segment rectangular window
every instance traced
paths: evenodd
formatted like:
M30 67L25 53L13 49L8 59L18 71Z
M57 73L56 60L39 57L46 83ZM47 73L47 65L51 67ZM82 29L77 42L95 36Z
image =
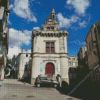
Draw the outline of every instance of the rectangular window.
M50 27L47 27L47 30L50 30Z
M54 53L54 47L55 49L54 45L54 42L46 42L46 53Z
M69 60L71 60L70 56L68 59Z
M73 63L73 66L75 66L75 63Z
M71 66L71 62L69 62L68 65Z
M48 47L46 47L46 53L49 53L50 52L50 48Z
M75 61L75 58L73 58L73 61Z
M54 27L51 27L51 30L54 30Z
M46 44L46 47L49 47L50 45L50 43L48 41Z

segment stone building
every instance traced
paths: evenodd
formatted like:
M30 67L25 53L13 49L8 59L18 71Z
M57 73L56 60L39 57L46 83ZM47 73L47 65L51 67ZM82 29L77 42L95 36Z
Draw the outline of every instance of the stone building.
M89 70L93 70L91 69L96 68L94 72L91 74L91 78L93 82L100 82L100 67L99 69L100 65L100 19L97 23L92 25L86 37L85 42L86 40L87 54L87 59L88 57L87 61Z
M7 22L8 22L9 13L10 11L9 10L10 0L0 0L0 79L4 79L4 69L6 65L6 57L8 53L8 41L9 31L9 27Z
M86 58L85 60L87 50L86 46L82 47L81 47L78 53L78 64L80 68L80 70L82 70L84 66L85 68L86 64Z
M26 53L24 49L22 49L21 53L20 53L16 56L14 55L12 59L12 60L14 64L15 74L15 78L22 79L22 78L31 77L31 72L30 74L31 70L31 50L27 50Z
M68 63L69 69L71 67L76 68L78 65L78 60L77 56L71 56L69 55L68 59Z
M43 75L48 75L46 76L54 78L58 75L56 74L60 74L62 78L62 80L67 82L68 83L69 83L68 72L68 62L67 45L67 39L69 35L68 31L66 30L64 30L64 31L59 29L59 24L56 20L56 16L55 11L56 10L52 9L52 13L50 14L48 19L45 20L45 24L43 26L42 24L42 29L37 30L39 31L33 30L32 33L32 69L31 74L32 72L31 77L31 84L34 84L35 79L38 75L42 74Z
M87 61L88 60L87 57L87 48L88 47L84 46L82 47L81 47L77 55L78 55L78 70L79 70L78 74L79 76L78 77L80 82L84 77L86 77L89 72ZM88 80L88 77L87 78Z
M74 86L75 85L77 81L76 82L77 76L77 70L78 64L78 60L77 56L70 56L69 54L68 61L69 73L68 71L69 75L69 84L70 86Z

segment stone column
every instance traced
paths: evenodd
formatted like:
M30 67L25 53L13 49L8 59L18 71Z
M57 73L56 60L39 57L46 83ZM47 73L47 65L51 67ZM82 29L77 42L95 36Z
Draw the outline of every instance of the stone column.
M61 67L60 68L60 72L62 80L63 81L67 82L68 85L69 83L68 70L69 70L68 65L68 60L67 56L69 55L65 54L62 54L60 59L60 63Z
M33 86L36 78L40 73L40 58L38 57L34 57L32 60L32 67L31 74L32 72L31 77L31 83Z

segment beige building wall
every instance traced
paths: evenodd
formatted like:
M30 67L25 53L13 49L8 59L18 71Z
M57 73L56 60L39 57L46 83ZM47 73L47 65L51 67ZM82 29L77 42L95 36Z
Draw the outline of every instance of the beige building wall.
M7 23L10 11L9 13L9 10L10 0L7 0L3 1L5 0L0 0L0 79L4 79L4 73L5 75L4 70L6 66L6 59L8 51L8 43L9 29L8 23Z
M26 53L24 49L23 48L21 53L19 53L19 54L13 61L15 62L14 67L16 68L17 76L18 79L22 79L23 77L27 77L27 73L25 71L25 65L27 64L29 68L27 69L31 69L31 63L30 65L31 61L30 63L31 57L31 50L27 50ZM26 56L27 55L29 56Z
M69 83L68 74L68 62L67 45L67 41L66 43L69 33L68 35L68 31L65 30L64 32L61 30L59 30L59 23L55 21L57 20L55 18L56 16L54 12L54 9L52 9L52 13L51 14L47 20L43 26L42 24L42 29L37 30L39 31L33 30L32 33L32 55L33 53L32 62L32 70L31 74L32 72L31 79L31 84L34 84L35 79L38 75L43 74L44 76L45 72L45 67L48 62L49 64L49 62L54 64L55 70L55 75L54 73L53 78L56 78L57 74L60 74L62 78L62 80L64 80L68 83ZM54 42L54 46L55 48L54 53L46 53L46 42ZM40 72L40 65L41 61L43 64L43 72ZM60 67L60 71L57 71L57 63ZM49 30L46 28L51 27L55 28L53 30ZM54 18L51 17L54 15Z
M68 59L68 63L69 69L71 67L76 68L78 65L78 57L76 56L70 56L69 54Z

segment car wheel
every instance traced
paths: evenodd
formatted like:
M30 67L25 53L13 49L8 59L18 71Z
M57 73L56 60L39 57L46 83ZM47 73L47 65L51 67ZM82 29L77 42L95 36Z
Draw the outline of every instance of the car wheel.
M40 87L40 84L38 82L37 87Z
M54 88L57 88L58 85L56 84L54 84Z

